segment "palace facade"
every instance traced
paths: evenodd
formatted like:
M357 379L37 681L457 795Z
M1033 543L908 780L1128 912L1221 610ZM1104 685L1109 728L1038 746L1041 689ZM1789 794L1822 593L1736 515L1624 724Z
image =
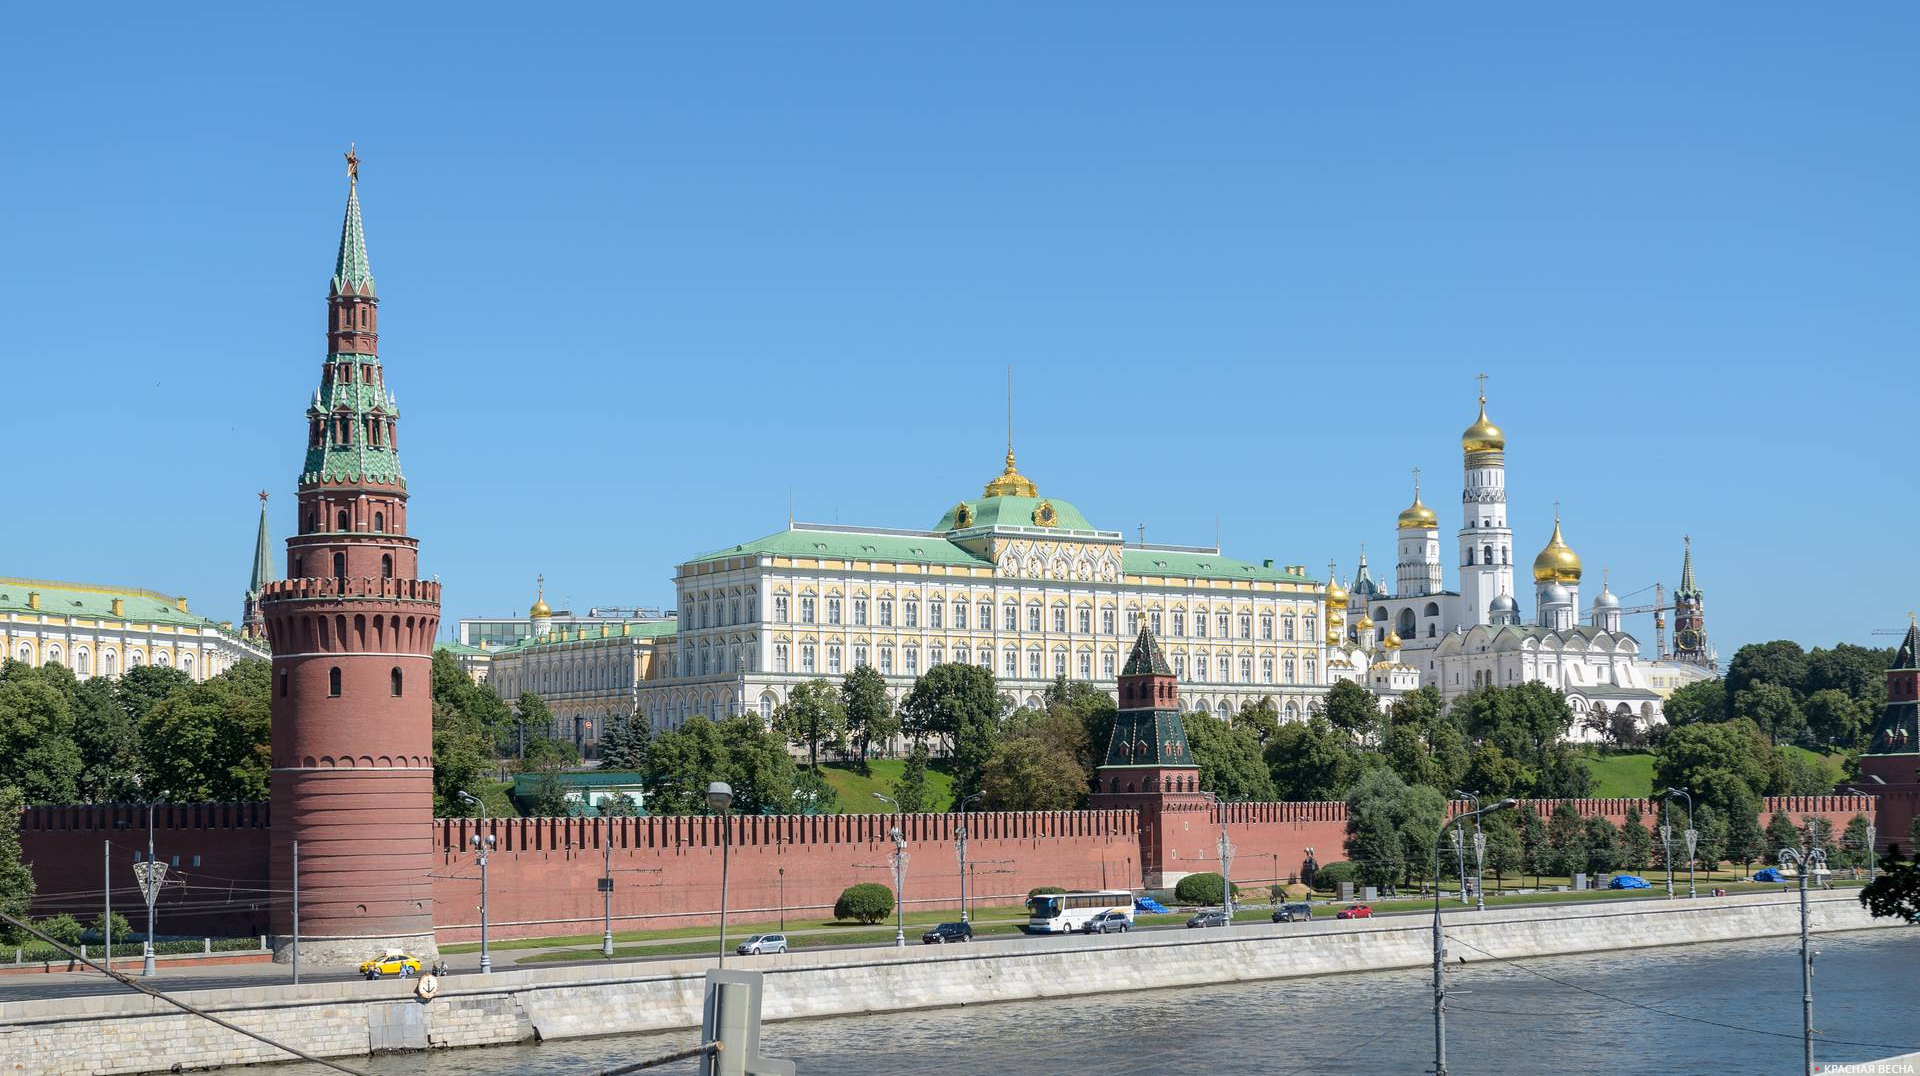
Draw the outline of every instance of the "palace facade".
M144 664L176 668L198 682L216 676L240 660L268 658L265 646L236 632L230 623L217 623L189 611L187 599L138 588L0 577L0 655L33 666L63 664L81 679L97 676L115 677Z

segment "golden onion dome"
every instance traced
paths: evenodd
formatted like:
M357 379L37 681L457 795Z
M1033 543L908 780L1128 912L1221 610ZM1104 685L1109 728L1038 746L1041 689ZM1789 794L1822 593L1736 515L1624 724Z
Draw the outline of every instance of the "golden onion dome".
M544 576L538 580L538 585L536 601L530 608L529 614L531 618L549 618L552 614L551 608L544 600Z
M1396 649L1402 647L1402 641L1396 632L1390 631L1383 641L1383 646L1387 648Z
M1355 624L1355 630L1363 635L1374 630L1375 626L1375 622L1369 617L1363 613L1361 617Z
M1533 561L1533 577L1536 583L1558 582L1565 584L1578 584L1582 575L1581 559L1564 541L1559 520L1556 518L1551 540Z
M1474 453L1503 451L1505 446L1504 433L1489 421L1486 414L1485 399L1483 395L1480 399L1480 408L1477 420L1463 432L1462 439L1463 451L1470 454Z
M1346 590L1337 580L1330 578L1326 586L1325 597L1326 605L1330 608L1343 609L1347 606L1349 596Z
M1414 503L1399 514L1397 522L1398 529L1437 529L1438 525L1437 516L1433 510L1422 503L1417 489Z

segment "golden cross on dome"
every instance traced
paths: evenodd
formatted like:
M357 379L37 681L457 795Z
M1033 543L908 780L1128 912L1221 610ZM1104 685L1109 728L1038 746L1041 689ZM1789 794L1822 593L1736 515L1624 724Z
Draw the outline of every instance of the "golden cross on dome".
M1420 494L1420 484L1421 468L1415 466L1412 470L1415 486L1416 502L1419 498Z
M1554 503L1556 524L1560 521L1561 513L1561 502L1557 500L1552 503Z
M1484 404L1486 399L1485 394L1485 383L1488 377L1485 373L1475 374L1478 385L1478 393L1481 404Z
M357 144L350 143L350 150L344 155L347 167L347 173L350 179L350 183L357 183L360 160L357 156Z

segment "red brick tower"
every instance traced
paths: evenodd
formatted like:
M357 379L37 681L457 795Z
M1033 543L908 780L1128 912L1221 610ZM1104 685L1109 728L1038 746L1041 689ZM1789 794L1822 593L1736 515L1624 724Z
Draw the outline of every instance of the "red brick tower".
M1915 820L1920 817L1920 624L1910 620L1910 626L1886 675L1887 702L1860 763L1864 783L1859 788L1876 796L1876 844L1883 850L1890 844L1898 844L1907 856L1915 852Z
M407 535L408 493L395 446L398 414L377 354L377 297L368 262L357 193L357 158L348 154L350 188L338 257L329 290L328 353L308 413L308 444L298 490L297 532L288 540L286 579L265 584L259 600L273 652L272 743L272 878L277 894L291 891L291 842L300 841L301 956L315 962L357 962L388 944L426 955L434 952L430 870L433 866L430 656L440 613L440 586L418 578L417 540ZM291 907L277 902L272 917L281 960L290 954Z
M1211 800L1199 790L1199 771L1189 749L1179 709L1177 682L1155 636L1144 626L1118 679L1118 708L1106 760L1097 770L1091 806L1096 809L1130 809L1139 812L1143 884L1151 888L1169 887L1187 874L1211 868L1202 865L1214 833Z

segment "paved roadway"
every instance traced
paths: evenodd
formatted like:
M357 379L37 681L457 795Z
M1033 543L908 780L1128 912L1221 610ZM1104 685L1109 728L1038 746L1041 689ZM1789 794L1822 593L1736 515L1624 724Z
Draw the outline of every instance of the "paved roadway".
M168 992L207 989L225 989L290 983L289 967L270 963L222 966L217 970L169 969L163 961L155 978L143 980L147 985ZM125 992L127 988L93 971L0 975L0 1001L23 1001ZM561 951L581 951L580 945L549 949L499 949L494 952L496 970L513 970L517 959L538 953ZM479 955L475 953L452 954L446 958L451 974L478 974ZM343 981L359 977L354 972L303 970L302 982ZM543 962L533 966L545 968L575 965L603 965L607 962L595 955L576 961ZM863 945L807 946L805 951L825 951L888 947L889 942ZM689 959L693 954L682 953L652 957L625 957L620 962ZM1018 939L1026 935L1014 934L982 935L975 944ZM1382 919L1393 916L1431 916L1430 909L1381 914ZM1181 923L1135 928L1142 931L1187 929ZM1548 905L1615 903L1607 900L1549 901ZM1324 916L1317 914L1315 919L1332 918L1338 907L1330 907ZM1444 906L1458 911L1462 906L1451 899ZM919 944L917 935L910 935L908 944ZM1514 907L1536 907L1544 905L1532 904ZM754 931L741 931L740 938Z

